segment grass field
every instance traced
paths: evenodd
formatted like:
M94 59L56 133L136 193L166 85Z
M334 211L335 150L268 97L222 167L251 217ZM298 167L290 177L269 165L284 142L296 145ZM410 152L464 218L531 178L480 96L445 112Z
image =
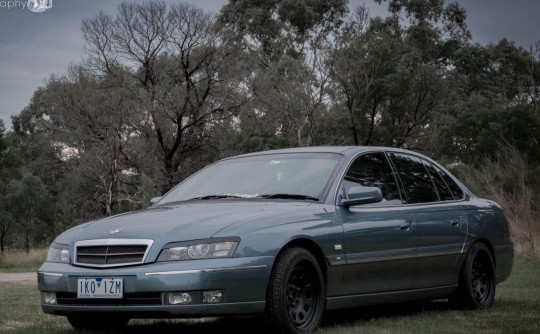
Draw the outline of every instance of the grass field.
M436 301L361 308L327 313L318 334L379 333L438 333L540 333L540 260L516 261L512 275L507 281L497 286L497 294L494 306L486 311L470 311L450 309L446 301ZM74 333L65 318L42 314L40 309L38 293L35 282L1 282L0 287L0 333ZM226 332L243 333L265 333L264 323L260 318L252 317L242 318L211 318L187 320L132 320L126 330L127 333L222 333Z

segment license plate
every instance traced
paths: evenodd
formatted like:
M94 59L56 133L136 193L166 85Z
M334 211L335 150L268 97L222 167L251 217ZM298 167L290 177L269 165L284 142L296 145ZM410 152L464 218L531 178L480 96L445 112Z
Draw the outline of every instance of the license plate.
M77 298L101 298L108 299L123 298L123 282L122 278L78 278L77 294Z

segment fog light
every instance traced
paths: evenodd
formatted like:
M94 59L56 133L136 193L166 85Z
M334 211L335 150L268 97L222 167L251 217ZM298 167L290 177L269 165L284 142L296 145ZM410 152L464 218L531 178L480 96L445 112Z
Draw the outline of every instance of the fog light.
M222 302L223 295L223 291L218 290L215 290L211 291L204 291L203 294L203 303L210 303L210 304L214 303L218 303Z
M42 303L47 304L57 304L55 292L41 292L41 295Z
M190 293L184 292L174 292L172 293L167 293L167 298L168 304L174 305L183 304L187 304L191 303L192 299Z

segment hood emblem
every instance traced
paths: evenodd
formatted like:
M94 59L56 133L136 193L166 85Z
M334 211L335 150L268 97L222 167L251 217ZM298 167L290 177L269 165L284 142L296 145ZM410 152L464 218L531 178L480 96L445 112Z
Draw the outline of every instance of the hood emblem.
M109 233L110 235L114 235L122 231L122 228L116 228L112 229Z

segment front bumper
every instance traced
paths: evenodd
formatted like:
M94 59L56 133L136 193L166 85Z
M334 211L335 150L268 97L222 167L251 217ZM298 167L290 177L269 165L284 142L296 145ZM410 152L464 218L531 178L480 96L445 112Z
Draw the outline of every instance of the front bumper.
M84 312L122 312L135 317L183 317L254 314L264 312L267 285L270 275L274 257L250 257L244 258L215 259L152 263L135 266L102 269L88 268L59 263L45 262L38 271L38 289L42 292L52 292L67 298L57 298L57 304L48 304L42 301L41 306L45 313L61 315ZM123 279L124 298L115 300L77 299L77 280L82 277L114 277ZM196 300L189 305L167 305L162 295L166 292L192 292L196 293L211 290L224 290L224 298L221 303L206 304ZM144 302L139 303L137 299L127 300L130 296L147 295L157 296L151 304Z

